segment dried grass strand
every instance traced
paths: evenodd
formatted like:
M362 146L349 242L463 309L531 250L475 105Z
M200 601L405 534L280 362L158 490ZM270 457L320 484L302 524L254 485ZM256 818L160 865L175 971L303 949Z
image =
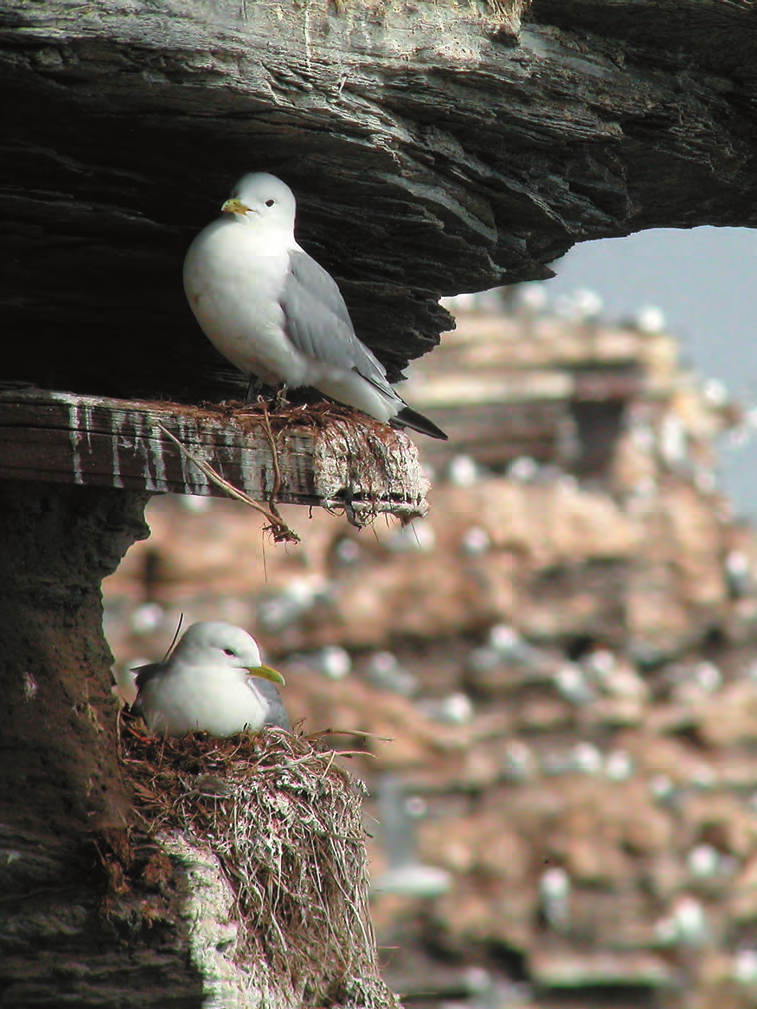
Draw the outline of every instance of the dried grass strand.
M275 505L275 497L278 487L276 487L269 500L269 508L267 509L224 478L205 460L193 453L163 425L158 422L157 427L176 445L180 452L194 464L213 483L231 497L242 502L257 511L265 517L269 524L264 531L269 530L275 542L300 542L300 538L284 521ZM280 471L277 458L275 442L271 434L271 446L274 457L275 469L278 474L278 481L280 487ZM266 427L270 433L270 421Z

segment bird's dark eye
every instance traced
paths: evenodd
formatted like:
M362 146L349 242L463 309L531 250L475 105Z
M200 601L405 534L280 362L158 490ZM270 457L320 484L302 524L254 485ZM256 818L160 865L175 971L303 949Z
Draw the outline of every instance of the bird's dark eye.
M235 653L233 649L229 648L224 648L223 651L227 656L231 656L235 655Z
M266 201L265 200L265 204L268 208L269 207L273 206L276 200L270 199Z

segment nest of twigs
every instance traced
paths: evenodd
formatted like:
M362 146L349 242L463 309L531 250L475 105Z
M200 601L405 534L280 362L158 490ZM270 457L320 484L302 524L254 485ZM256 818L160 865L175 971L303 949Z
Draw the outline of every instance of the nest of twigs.
M145 831L155 838L175 832L216 855L234 891L242 941L236 955L265 965L277 982L301 994L303 1005L355 1004L377 1009L398 1004L379 978L375 941L368 907L367 862L361 812L362 785L348 773L320 738L307 738L272 726L255 735L244 733L224 739L193 732L181 737L143 739L125 722L120 733L122 762L134 785L135 808Z
M298 427L325 429L331 427L335 420L370 428L385 433L386 425L355 409L323 398L322 394L308 387L287 391L286 399L261 395L251 401L241 400L228 400L222 403L203 402L199 405L205 409L233 416L238 423L243 424L245 417L265 419L275 433Z

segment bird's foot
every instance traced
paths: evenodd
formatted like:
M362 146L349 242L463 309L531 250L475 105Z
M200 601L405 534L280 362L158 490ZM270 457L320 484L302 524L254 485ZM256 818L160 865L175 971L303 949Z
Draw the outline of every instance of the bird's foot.
M287 392L288 394L288 385L285 383L275 388L267 385L259 379L253 377L250 381L244 403L249 404L255 402L266 406L273 409L278 409L288 405Z

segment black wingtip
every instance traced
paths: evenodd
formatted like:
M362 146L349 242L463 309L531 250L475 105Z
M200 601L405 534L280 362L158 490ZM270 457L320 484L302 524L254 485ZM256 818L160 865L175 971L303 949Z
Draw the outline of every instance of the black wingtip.
M433 438L447 441L449 436L430 420L408 406L404 406L399 412L393 420L393 423L398 426L406 427Z

